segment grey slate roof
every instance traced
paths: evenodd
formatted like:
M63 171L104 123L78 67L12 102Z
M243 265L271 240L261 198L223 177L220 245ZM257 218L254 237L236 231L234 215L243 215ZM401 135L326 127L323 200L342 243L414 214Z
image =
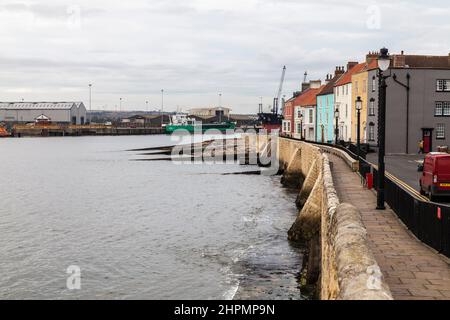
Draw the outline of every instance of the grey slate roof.
M37 109L46 110L69 110L73 107L79 108L82 104L82 102L0 102L0 109L9 110L15 110L19 109L26 110L33 110Z

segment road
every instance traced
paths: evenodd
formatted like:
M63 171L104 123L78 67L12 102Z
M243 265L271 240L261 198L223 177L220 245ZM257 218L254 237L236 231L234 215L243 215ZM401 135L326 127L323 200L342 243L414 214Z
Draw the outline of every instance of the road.
M419 180L421 173L417 171L418 166L419 162L423 161L425 155L389 155L385 157L386 171L393 175L418 191L420 191ZM367 160L373 164L377 165L378 161L378 157L377 153L372 153L367 155Z

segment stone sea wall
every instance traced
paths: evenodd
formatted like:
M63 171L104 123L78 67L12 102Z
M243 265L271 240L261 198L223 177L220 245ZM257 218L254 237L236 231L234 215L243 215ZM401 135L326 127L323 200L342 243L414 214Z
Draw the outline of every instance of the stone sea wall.
M278 150L280 165L283 172L282 183L288 187L298 188L299 192L296 203L300 213L288 233L289 240L306 242L309 247L306 277L307 284L316 284L319 290L320 299L365 299L369 300L392 299L389 289L383 279L378 265L368 245L365 227L362 222L360 212L352 205L340 202L334 186L328 156L324 153L329 153L333 150L325 150L310 144L284 138L278 138Z

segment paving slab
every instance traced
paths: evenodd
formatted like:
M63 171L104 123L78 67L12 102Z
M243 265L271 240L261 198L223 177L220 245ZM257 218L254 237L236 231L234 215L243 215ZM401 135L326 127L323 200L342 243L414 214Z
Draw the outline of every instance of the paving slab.
M386 205L386 210L382 211L376 210L376 193L363 187L359 175L351 170L345 162L337 156L329 155L330 160L333 164L332 172L335 186L341 202L350 203L360 210L363 222L367 230L369 245L393 294L394 299L401 300L424 300L428 299L445 300L450 300L450 260L424 244L413 235L390 208Z

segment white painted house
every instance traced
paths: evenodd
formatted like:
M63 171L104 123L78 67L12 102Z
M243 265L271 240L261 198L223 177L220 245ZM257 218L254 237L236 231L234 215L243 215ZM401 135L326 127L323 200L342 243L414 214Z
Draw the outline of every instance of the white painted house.
M347 65L347 70L336 83L334 87L334 93L335 105L339 110L339 139L346 141L353 141L351 136L352 120L352 108L355 104L352 100L352 75L357 72L361 71L365 64L359 64L355 62L349 62Z

